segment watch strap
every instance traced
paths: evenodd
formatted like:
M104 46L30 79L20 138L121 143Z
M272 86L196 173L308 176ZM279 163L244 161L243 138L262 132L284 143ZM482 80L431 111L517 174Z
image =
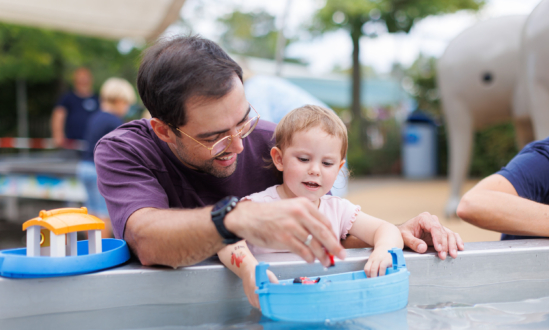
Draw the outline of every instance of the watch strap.
M230 231L225 227L224 220L226 215L235 208L239 198L232 197L226 206L212 213L212 220L218 232L223 239L223 243L228 245L236 243L242 239Z

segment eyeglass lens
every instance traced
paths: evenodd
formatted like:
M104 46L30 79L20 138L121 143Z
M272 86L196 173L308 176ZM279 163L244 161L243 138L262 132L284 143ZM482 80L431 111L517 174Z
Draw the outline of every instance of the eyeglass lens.
M232 142L232 138L225 138L214 146L212 151L211 154L215 156L217 156L224 152L230 146ZM242 128L240 132L240 138L244 138L248 136L253 130L256 126L258 122L258 117L254 117L250 122L245 124Z

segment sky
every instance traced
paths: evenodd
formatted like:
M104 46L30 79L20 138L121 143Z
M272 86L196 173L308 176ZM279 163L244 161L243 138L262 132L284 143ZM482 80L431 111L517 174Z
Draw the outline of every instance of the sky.
M335 68L347 69L351 66L352 43L347 31L341 30L327 33L320 37L314 38L300 31L300 27L309 22L316 11L323 6L323 0L187 0L181 11L181 18L186 26L174 25L167 30L166 35L184 32L188 32L190 27L193 32L215 41L222 34L222 27L216 22L217 18L228 14L236 9L243 11L265 11L276 17L278 26L282 26L282 18L285 9L289 2L289 13L285 27L285 35L289 37L298 37L299 41L291 44L286 50L286 57L300 58L307 62L311 71L320 74L330 72ZM460 33L477 22L500 16L513 15L528 15L541 0L487 0L487 4L477 13L462 11L452 14L427 17L416 24L408 34L390 34L380 29L377 38L362 38L360 59L362 64L371 66L380 74L389 72L395 61L408 68L420 54L437 57L441 56L449 42Z

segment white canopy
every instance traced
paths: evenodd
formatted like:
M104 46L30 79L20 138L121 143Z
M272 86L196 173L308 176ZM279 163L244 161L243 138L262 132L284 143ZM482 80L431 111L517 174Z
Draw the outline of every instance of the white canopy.
M131 38L149 41L153 40L157 37L172 23L179 17L180 10L186 0L0 0L0 21L11 23L52 29L92 36L112 39Z

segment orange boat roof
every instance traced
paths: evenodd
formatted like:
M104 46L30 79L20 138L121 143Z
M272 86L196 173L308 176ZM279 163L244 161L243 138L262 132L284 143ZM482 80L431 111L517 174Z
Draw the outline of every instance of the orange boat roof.
M26 230L28 227L37 225L48 229L57 235L80 231L95 230L100 230L105 228L104 222L98 218L92 215L88 215L87 208L84 207L80 208L68 208L54 209L49 211L41 210L38 217L26 221L23 225L23 230Z

